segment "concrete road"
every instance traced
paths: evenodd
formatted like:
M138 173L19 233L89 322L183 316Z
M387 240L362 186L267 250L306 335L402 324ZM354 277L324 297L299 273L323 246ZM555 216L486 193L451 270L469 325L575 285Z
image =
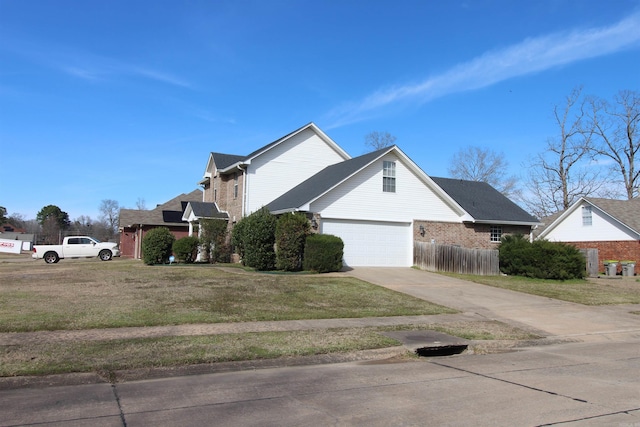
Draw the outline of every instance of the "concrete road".
M321 426L329 425L344 426L535 426L539 425L614 426L640 426L640 344L580 343L535 347L512 353L485 355L464 355L440 358L396 361L359 362L245 371L140 381L113 385L105 384L9 390L0 392L2 426L48 425L57 426Z

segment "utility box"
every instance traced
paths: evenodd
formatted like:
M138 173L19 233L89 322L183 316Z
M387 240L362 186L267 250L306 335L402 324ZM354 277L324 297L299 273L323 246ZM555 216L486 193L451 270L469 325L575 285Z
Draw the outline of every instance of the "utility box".
M616 260L607 260L603 262L605 267L605 274L608 276L616 276L617 272L617 267L618 261Z
M636 265L635 261L623 261L621 262L622 268L622 275L624 276L628 276L632 277L635 276L635 265Z

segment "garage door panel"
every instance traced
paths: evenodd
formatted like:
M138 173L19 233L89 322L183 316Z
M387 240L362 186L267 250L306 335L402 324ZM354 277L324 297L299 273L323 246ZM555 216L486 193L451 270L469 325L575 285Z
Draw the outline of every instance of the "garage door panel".
M410 266L412 261L411 230L411 224L407 223L374 222L362 221L337 220L322 219L322 233L339 236L344 242L344 264L348 266Z

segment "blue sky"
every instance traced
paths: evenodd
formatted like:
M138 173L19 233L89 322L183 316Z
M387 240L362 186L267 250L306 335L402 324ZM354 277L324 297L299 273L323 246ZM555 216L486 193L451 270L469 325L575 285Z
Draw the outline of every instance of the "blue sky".
M312 120L353 157L365 153L364 136L373 131L388 132L397 137L396 144L430 176L445 176L454 153L471 144L504 153L513 174L525 176L525 161L543 150L547 139L557 132L551 113L580 84L584 93L611 99L620 89L640 90L640 0L420 1L295 1L291 0L229 1L136 1L0 0L0 205L31 220L42 207L54 203L74 219L83 214L97 219L100 200L115 199L123 207L134 208L140 197L149 208L197 188L211 150L245 155Z

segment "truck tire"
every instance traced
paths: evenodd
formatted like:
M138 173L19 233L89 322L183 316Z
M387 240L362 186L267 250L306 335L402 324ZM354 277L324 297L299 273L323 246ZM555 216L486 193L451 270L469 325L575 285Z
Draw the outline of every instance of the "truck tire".
M59 257L57 253L55 252L49 251L51 252L46 252L43 257L44 261L49 264L58 263L60 258Z
M112 253L110 250L104 249L99 252L99 258L103 261L108 261L112 259Z

